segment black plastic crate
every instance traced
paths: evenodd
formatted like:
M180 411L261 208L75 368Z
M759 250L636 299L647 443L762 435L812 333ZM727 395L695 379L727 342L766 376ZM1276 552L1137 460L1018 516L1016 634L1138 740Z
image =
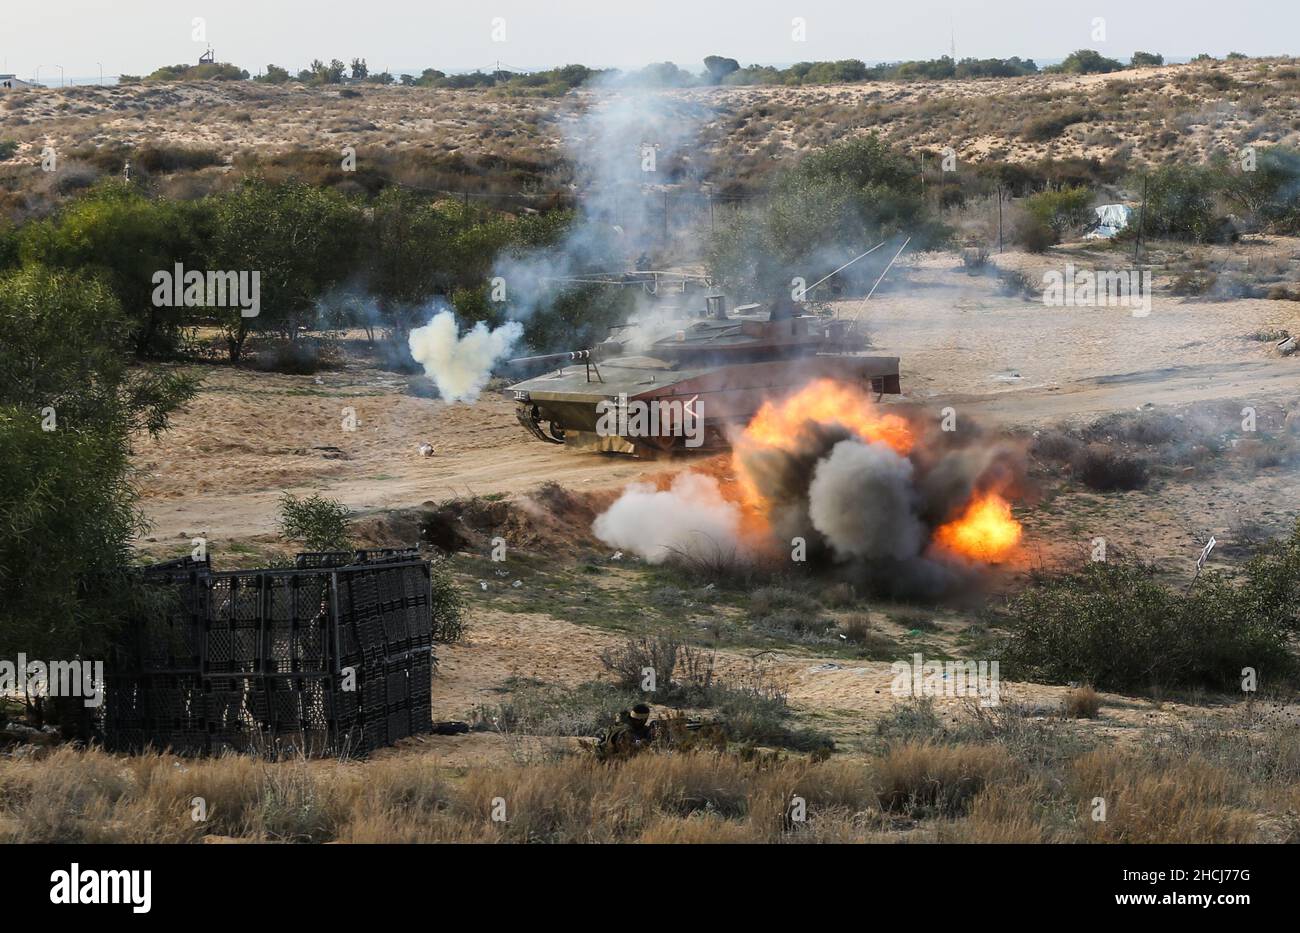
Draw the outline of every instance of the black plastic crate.
M354 562L353 551L324 551L322 552L303 552L296 555L295 560L295 567L301 569L333 568L347 565Z
M175 591L165 611L131 625L110 653L104 705L95 713L102 740L111 748L169 747L184 753L217 753L227 749L274 755L295 748L311 754L363 754L410 734L431 730L432 623L429 565L408 548L300 555L298 569L212 572L206 563L183 559L144 571L145 580ZM346 670L353 670L354 691L343 690Z
M264 669L265 673L327 673L330 668L329 635L331 614L329 576L318 574L293 573L267 576L264 581L266 617L266 651Z
M265 577L258 573L221 573L207 578L209 608L203 642L203 671L209 674L253 674L261 669L263 654L264 589Z

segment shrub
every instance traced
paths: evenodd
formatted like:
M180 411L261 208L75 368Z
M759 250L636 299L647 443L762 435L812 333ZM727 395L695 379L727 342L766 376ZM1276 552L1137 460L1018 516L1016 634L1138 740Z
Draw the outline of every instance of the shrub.
M1089 686L1083 686L1069 691L1062 700L1062 715L1068 718L1084 718L1093 719L1097 718L1101 705L1101 700L1099 694Z
M350 547L348 528L349 509L342 503L316 494L300 499L285 491L280 501L279 508L281 533L287 539L299 541L308 549L314 551L345 550Z
M1154 170L1145 180L1146 197L1141 208L1142 225L1148 235L1203 242L1219 242L1229 237L1225 219L1217 206L1217 199L1223 187L1224 176L1218 168L1208 166L1170 165ZM1132 184L1137 191L1143 189L1143 182L1137 181Z
M1064 189L1043 191L1028 198L1025 203L1025 207L1030 217L1052 229L1058 237L1070 229L1080 227L1093 220L1094 214L1090 207L1091 194L1087 189L1080 187L1069 187Z
M937 815L952 817L962 815L974 797L987 785L1010 770L1007 754L996 746L966 745L949 746L924 743L892 747L878 766L876 774L880 806L885 810L908 813L914 817Z
M1091 561L1081 571L1044 579L1011 600L1005 609L1010 635L1004 650L1010 677L1052 683L1082 681L1106 689L1195 686L1238 690L1243 667L1252 667L1278 682L1294 676L1297 663L1288 646L1289 635L1297 628L1296 598L1300 585L1300 527L1287 542L1252 560L1237 583L1217 573L1206 573L1188 594L1158 583L1152 569L1139 564Z
M1104 445L1094 444L1086 448L1077 458L1073 467L1076 476L1088 487L1100 491L1132 490L1144 487L1149 479L1149 472L1145 459L1118 452Z
M1050 247L1059 242L1059 234L1051 225L1036 217L1027 213L1021 219L1016 227L1016 239L1025 250L1032 253L1043 253Z
M1106 58L1094 49L1080 49L1069 54L1059 65L1044 70L1072 74L1083 74L1106 73L1117 71L1124 67L1118 60Z
M1086 110L1075 109L1031 118L1021 125L1020 138L1030 142L1045 142L1059 137L1069 126L1092 119L1093 115Z
M433 636L435 641L448 644L457 642L463 637L466 627L464 598L456 587L455 579L444 562L439 561L431 564Z
M222 157L217 150L209 148L174 146L152 144L140 149L136 155L138 165L150 173L167 173L179 171L188 171L224 163Z
M316 338L299 337L293 340L276 340L270 346L259 348L256 358L256 368L263 371L300 375L309 375L338 366L340 361L337 347L329 342Z

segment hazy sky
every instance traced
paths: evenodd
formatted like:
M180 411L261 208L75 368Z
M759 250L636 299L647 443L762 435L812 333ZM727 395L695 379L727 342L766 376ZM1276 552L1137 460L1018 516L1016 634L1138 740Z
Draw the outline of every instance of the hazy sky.
M1160 52L1171 58L1239 51L1252 55L1291 54L1300 43L1300 4L1293 0L1084 0L865 0L458 0L368 0L361 2L330 0L7 0L0 5L0 70L58 80L60 64L69 77L104 74L147 73L162 64L195 61L207 43L192 39L194 17L202 17L217 57L256 72L272 61L296 71L313 59L365 57L372 70L412 71L427 66L450 72L494 65L533 68L576 62L594 66L632 67L667 59L697 71L705 54L727 55L747 64L849 58L869 61L933 57L948 52L953 31L958 56L1058 58L1086 46L1125 60L1136 49ZM794 42L791 22L798 16L806 23L806 40ZM1104 18L1105 41L1093 40L1094 18ZM493 41L495 19L504 20L504 41Z

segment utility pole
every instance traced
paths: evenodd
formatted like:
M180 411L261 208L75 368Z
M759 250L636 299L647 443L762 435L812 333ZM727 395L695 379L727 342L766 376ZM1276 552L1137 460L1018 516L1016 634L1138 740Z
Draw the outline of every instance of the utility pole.
M998 208L998 251L1000 255L1003 251L1003 211L1002 207L1003 191L1002 185L1000 183L997 188Z
M1147 186L1148 176L1144 174L1143 179L1143 194L1139 217L1139 227L1137 235L1135 238L1134 257L1134 262L1135 266L1139 264L1139 250L1144 230L1144 224L1145 208L1147 197Z

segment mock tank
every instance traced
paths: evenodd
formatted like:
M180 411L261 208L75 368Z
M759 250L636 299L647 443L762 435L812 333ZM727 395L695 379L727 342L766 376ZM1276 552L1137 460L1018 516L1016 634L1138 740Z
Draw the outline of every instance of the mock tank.
M900 393L899 358L865 355L867 340L848 322L807 314L794 302L742 306L729 313L724 298L716 296L706 299L706 312L649 325L631 324L614 327L606 340L590 348L511 360L516 365L556 364L556 368L504 390L515 401L518 420L532 435L545 442L652 457L679 451L726 449L731 428L746 424L766 400L777 398L818 378L832 378L882 395Z

